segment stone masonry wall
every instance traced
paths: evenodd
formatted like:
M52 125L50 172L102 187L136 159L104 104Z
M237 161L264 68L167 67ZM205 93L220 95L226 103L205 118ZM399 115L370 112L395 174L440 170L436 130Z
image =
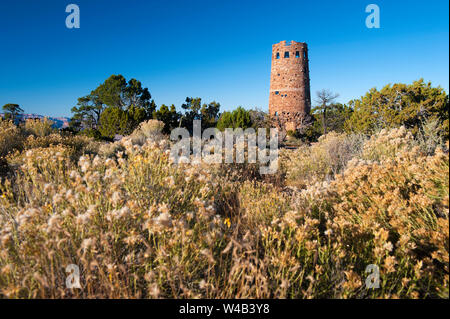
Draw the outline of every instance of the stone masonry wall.
M284 122L286 130L293 130L299 128L295 118L310 114L311 105L308 54L307 44L293 41L289 43L282 41L272 46L272 56L271 75L269 105L269 112L272 117L276 117Z

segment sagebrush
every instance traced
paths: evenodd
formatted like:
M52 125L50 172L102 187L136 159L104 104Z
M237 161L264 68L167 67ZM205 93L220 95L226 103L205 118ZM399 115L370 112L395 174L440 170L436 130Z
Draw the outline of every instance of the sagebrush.
M424 152L405 128L382 132L370 137L330 133L315 144L281 152L279 174L272 179L250 174L252 166L172 164L169 157L170 141L160 135L160 124L148 123L149 128L121 141L100 146L88 138L47 136L28 138L20 148L1 140L0 147L16 151L7 157L14 170L13 176L2 179L0 191L0 295L9 298L419 298L448 298L449 244L449 168L448 145ZM66 268L69 264L79 265L81 272L81 289L66 289ZM376 264L380 270L380 289L366 289L366 266ZM0 127L11 136L18 134L13 127Z

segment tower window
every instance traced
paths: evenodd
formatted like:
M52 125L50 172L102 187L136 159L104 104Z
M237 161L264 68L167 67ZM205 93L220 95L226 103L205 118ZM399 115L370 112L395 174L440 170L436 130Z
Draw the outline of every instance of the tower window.
M278 51L276 54L276 59L280 59L280 54Z
M303 56L306 60L307 56L306 50L303 50Z
M275 116L278 117L278 112L275 112Z
M296 56L294 57L299 58L300 56L300 52L298 51L296 51Z
M279 91L275 91L275 94L278 95L279 93Z
M289 58L289 51L286 51L284 55L284 58Z

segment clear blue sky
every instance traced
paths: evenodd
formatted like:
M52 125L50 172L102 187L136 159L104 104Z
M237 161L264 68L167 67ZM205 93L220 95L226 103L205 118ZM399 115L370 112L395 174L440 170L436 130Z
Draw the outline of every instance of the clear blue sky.
M128 79L134 77L148 87L157 104L175 104L178 108L187 96L201 97L206 101L216 100L222 104L222 112L241 105L247 108L257 106L267 111L270 76L271 45L282 40L294 40L308 43L309 49L312 95L319 89L327 88L340 94L340 103L359 97L372 87L382 88L385 84L399 82L409 83L421 77L449 91L449 5L447 0L410 1L376 0L316 1L296 0L246 1L184 0L180 1L144 0L13 0L0 0L0 105L18 102L27 113L60 116L71 116L70 109L77 103L77 98L87 94L112 74L122 74ZM67 29L65 7L71 3L79 4L81 12L81 29ZM367 29L365 7L371 3L377 4L381 11L381 29Z

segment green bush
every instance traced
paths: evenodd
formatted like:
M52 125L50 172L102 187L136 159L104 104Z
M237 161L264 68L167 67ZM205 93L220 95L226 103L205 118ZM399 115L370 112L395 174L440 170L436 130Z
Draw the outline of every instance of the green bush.
M221 115L217 124L217 128L222 131L228 128L240 128L244 129L249 128L253 125L252 124L250 112L241 107L239 107L231 112L225 112Z
M386 86L379 91L373 87L367 94L360 99L353 100L349 103L354 111L345 125L347 130L360 133L371 134L381 129L387 129L404 126L415 134L420 130L421 124L429 118L439 119L441 128L447 139L449 135L449 98L445 91L440 87L432 87L431 82L425 83L422 79L409 85L399 83Z

